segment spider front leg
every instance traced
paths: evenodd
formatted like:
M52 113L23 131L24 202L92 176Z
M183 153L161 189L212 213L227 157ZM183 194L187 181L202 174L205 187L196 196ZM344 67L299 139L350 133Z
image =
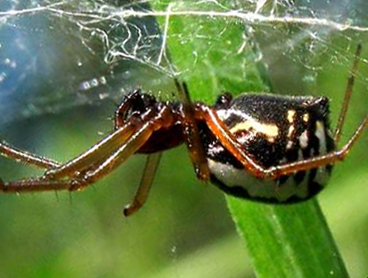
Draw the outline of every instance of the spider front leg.
M142 128L133 123L128 123L126 126L117 130L103 139L85 152L74 159L56 168L47 171L44 176L33 179L27 179L18 181L2 183L2 191L7 192L41 191L58 190L64 189L72 191L80 189L95 182L110 172L118 159L120 163L132 155L141 145L145 143L146 139L141 139L142 129L145 130L147 124L143 124ZM140 145L138 143L143 140ZM133 136L133 129L135 132Z
M0 181L0 190L4 192L46 191L55 190L78 190L96 182L107 175L115 169L141 148L149 139L153 132L163 127L170 126L173 124L173 117L168 107L164 106L157 114L148 113L140 125L138 127L134 120L127 124L125 128L121 128L106 137L87 151L71 161L55 169L48 171L49 174L35 179L26 179L18 181L8 182L4 182ZM139 189L132 203L124 213L129 215L137 211L146 201L155 170L154 171L152 177L147 180L143 180ZM119 137L122 141L117 147L116 144ZM135 125L135 130L132 134L130 128ZM106 154L102 151L111 150Z
M119 132L112 134L104 139L80 156L78 157L78 161L74 160L65 164L60 168L61 164L53 160L24 151L11 146L4 142L0 142L0 155L4 156L10 159L13 159L21 163L28 164L33 166L50 170L46 175L45 179L49 179L54 178L53 175L57 172L59 176L55 178L60 178L71 173L76 169L82 170L83 166L87 167L92 163L97 161L99 156L103 157L103 153L107 153L110 152L114 145L119 144L124 141L135 131L137 124L126 125L125 114L129 108L141 95L141 90L137 89L128 94L124 99L118 108L115 113L115 130L122 128ZM69 168L71 164L74 165L74 169ZM104 143L109 142L108 145Z
M48 158L39 156L11 146L8 144L4 142L0 142L0 155L1 155L10 159L13 159L20 163L24 163L25 164L34 166L39 168L48 169L56 168L60 166L61 165L57 162ZM0 191L6 191L5 186L6 183L0 178Z
M59 167L60 165L59 163L53 160L49 159L45 157L38 156L33 154L16 148L11 146L4 142L0 142L0 155L1 155L10 159L13 159L21 163L22 163L34 166L39 168L48 169Z
M116 150L119 146L123 145L128 139L137 129L137 125L134 123L129 123L124 126L118 129L114 132L110 134L103 139L99 142L94 145L89 149L77 157L56 168L50 170L46 172L44 178L48 180L52 180L59 179L66 177L72 177L78 175L78 172L84 172L93 167L93 165L97 165L101 163L106 160L109 155Z
M102 163L110 156L111 152L115 151L120 146L124 146L127 140L137 128L140 127L135 124L130 123L107 136L89 149L74 159L62 165L57 165L53 168L49 167L44 168L51 168L43 176L36 178L10 182L2 182L1 187L2 185L1 191L6 192L46 191L53 190L76 190L88 184L83 176L85 172ZM17 154L16 149L7 149L5 145L1 146L8 151ZM37 158L35 155L35 159L32 160L33 164L39 163ZM21 154L23 157L27 154L26 158L33 156L23 152Z

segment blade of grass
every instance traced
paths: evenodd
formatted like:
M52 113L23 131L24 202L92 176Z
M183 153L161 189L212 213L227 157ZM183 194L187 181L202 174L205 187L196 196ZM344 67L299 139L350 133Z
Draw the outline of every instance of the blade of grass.
M278 206L254 204L228 197L228 204L239 233L244 238L248 250L251 255L252 263L258 277L269 277L273 273L273 277L346 277L348 276L343 263L319 206L315 200L302 204L286 206Z
M281 206L264 205L230 197L227 197L229 208L240 236L244 239L257 277L347 277L348 275L320 208L317 202L313 200L299 205ZM173 15L157 19L167 32L166 41L173 63L182 74L181 78L188 83L192 98L208 102L213 101L219 93L225 89L234 92L256 91L261 92L266 89L258 73L251 41L246 40L247 29L241 22L217 17ZM152 1L153 8L161 11L188 10L215 11L224 8L218 5L219 2L187 2ZM225 6L227 1L219 1ZM233 258L241 261L241 258Z

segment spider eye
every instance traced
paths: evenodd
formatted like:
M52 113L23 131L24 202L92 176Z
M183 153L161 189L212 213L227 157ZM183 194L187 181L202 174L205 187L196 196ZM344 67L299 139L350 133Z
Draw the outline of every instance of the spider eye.
M221 94L216 101L214 106L216 110L217 109L223 109L227 108L232 100L232 95L228 92L224 92L226 93Z

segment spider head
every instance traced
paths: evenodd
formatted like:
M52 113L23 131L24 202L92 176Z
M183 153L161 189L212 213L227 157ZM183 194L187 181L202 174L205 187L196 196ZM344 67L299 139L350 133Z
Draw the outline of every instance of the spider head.
M127 120L135 119L140 120L142 116L146 113L150 111L154 108L157 103L156 98L149 94L141 92L141 89L137 89L124 96L122 101L115 113L115 129L119 128L126 124Z

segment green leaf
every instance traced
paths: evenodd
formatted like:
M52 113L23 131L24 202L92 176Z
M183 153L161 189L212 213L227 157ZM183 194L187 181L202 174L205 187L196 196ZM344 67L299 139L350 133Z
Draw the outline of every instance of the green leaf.
M205 14L209 11L226 11L225 7L213 2L194 2L190 1L174 3L158 1L153 1L152 6L158 11L169 11L168 15L157 18L165 32L165 39L172 63L180 74L180 79L187 82L193 99L209 103L213 102L217 95L225 90L237 94L250 91L263 92L269 90L261 81L267 78L262 78L259 74L251 33L244 23L233 18ZM239 234L243 239L250 255L254 270L259 277L348 277L347 272L332 237L318 203L314 200L298 205L279 206L267 205L230 197L227 197L229 208L238 230ZM247 258L235 257L240 263ZM221 1L225 6L227 1ZM183 13L175 13L180 11L187 11Z

